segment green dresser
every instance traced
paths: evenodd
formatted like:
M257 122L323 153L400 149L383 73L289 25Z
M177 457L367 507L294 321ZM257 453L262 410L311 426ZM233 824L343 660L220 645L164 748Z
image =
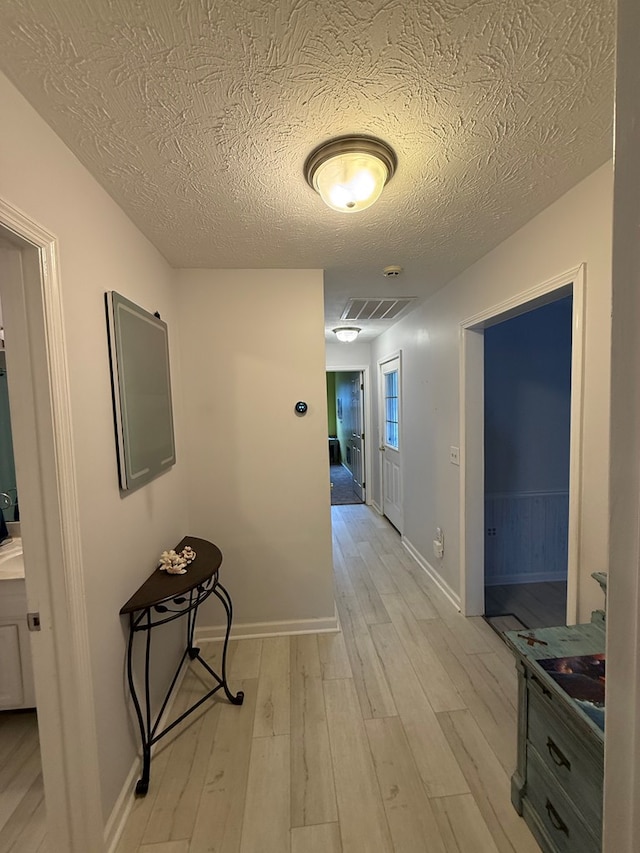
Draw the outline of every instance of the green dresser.
M508 632L505 637L516 657L519 683L517 768L512 777L512 802L518 813L522 815L545 853L601 853L604 743L604 709L601 705L603 687L605 639L604 622L580 625Z

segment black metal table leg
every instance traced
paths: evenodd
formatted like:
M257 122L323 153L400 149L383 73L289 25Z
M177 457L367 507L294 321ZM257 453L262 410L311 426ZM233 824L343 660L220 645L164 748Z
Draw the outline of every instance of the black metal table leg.
M234 696L227 683L226 660L232 620L232 605L230 596L218 579L218 570L223 557L218 547L204 540L187 537L176 547L189 546L199 553L190 568L192 573L188 579L163 576L157 570L119 612L129 615L129 636L127 650L127 679L140 733L142 752L142 772L135 789L136 796L145 796L149 789L152 746L221 689L232 704L241 705L245 696L241 690ZM151 647L151 632L153 628L187 616L185 648L155 719L152 718L150 681ZM221 676L215 672L202 657L199 648L193 644L198 607L213 593L222 602L227 620L223 647ZM167 708L185 662L198 660L214 679L215 686L159 732L160 722ZM144 709L137 693L133 672L133 651L134 635L140 631L146 632L144 672Z

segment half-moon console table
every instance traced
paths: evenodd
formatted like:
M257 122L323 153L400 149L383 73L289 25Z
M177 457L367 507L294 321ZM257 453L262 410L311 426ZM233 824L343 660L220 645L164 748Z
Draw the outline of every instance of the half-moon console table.
M152 746L201 705L221 689L232 704L241 705L244 698L243 691L233 695L228 686L226 672L226 656L232 620L232 603L229 594L219 581L219 571L223 558L219 547L205 540L186 536L175 548L178 553L189 545L196 553L196 558L188 565L186 574L171 574L157 569L120 610L120 614L129 616L129 638L127 652L127 667L128 681L139 725L142 744L142 773L135 790L137 797L146 795L149 785ZM156 717L152 720L150 682L151 642L152 629L186 616L186 646ZM227 618L220 674L216 673L200 655L200 649L192 645L198 608L212 593L222 602ZM158 731L160 721L176 686L182 667L188 661L199 661L215 680L215 686L207 693L162 730ZM134 638L137 632L146 632L144 676L144 694L142 704L138 696L133 675L133 654Z

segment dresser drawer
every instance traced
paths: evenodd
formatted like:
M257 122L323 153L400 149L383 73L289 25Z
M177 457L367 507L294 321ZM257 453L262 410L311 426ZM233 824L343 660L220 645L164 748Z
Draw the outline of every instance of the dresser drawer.
M526 793L523 805L523 811L525 818L533 819L534 824L541 828L543 836L550 842L550 849L559 853L601 853L601 843L599 835L592 834L585 823L585 816L577 811L553 776L547 771L546 766L535 750L530 747L528 751Z
M527 740L554 779L560 785L596 835L601 832L603 804L603 768L601 746L594 738L591 742L581 733L572 731L553 707L553 698L548 698L535 683L529 681Z

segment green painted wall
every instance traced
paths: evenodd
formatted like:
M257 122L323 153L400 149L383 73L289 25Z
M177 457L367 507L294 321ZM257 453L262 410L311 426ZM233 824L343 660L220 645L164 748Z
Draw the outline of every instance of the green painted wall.
M336 405L335 380L335 372L327 372L326 376L327 396L328 426L328 436L337 436Z

